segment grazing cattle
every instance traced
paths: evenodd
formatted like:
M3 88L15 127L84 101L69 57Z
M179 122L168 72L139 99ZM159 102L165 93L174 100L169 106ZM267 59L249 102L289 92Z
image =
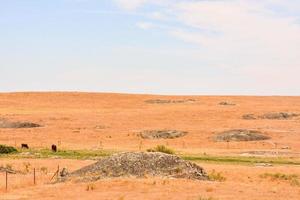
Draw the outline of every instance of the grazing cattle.
M24 149L29 149L29 148L28 144L21 144L21 148Z
M51 147L53 152L57 152L57 146L53 144Z

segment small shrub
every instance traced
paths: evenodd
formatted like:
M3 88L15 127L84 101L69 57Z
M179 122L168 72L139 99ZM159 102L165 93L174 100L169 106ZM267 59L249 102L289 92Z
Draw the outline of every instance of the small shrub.
M17 151L17 149L11 146L1 145L0 146L0 154L5 154L16 153Z
M214 170L208 175L209 179L209 180L213 181L217 181L222 182L226 180L226 178L220 173L222 172L217 172Z
M300 186L299 176L295 174L289 174L289 175L281 173L265 173L260 175L261 178L270 178L272 180L279 180L288 181L291 185L296 186Z
M89 183L86 187L86 191L91 191L95 189L95 185L93 183Z
M163 145L157 145L156 147L151 149L147 149L147 152L160 152L168 154L175 154L174 150L171 149Z
M205 189L207 193L208 192L213 192L214 189L211 187L209 187Z
M12 171L13 170L13 166L10 164L6 164L5 168L8 170Z
M29 173L31 164L28 162L24 162L23 164L25 173Z
M48 168L46 167L41 167L40 170L42 172L45 174L49 173L48 172Z

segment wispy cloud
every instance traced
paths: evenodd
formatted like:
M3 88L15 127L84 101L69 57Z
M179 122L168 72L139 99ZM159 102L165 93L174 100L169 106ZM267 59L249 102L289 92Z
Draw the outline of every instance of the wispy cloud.
M300 2L289 0L267 0L263 1L255 0L228 0L200 1L190 0L166 1L160 4L153 0L138 1L138 5L131 7L139 11L141 6L145 6L149 4L156 5L156 10L151 13L144 13L151 19L155 19L158 26L167 27L161 30L172 37L185 42L193 44L199 47L200 60L212 66L219 67L225 69L235 70L239 75L244 76L250 75L254 77L257 83L256 88L260 84L265 84L269 81L270 85L278 86L276 79L283 81L282 86L288 87L291 82L290 78L296 78L295 75L300 73ZM149 23L139 23L138 28L149 29L156 26ZM165 19L173 20L170 26L169 21ZM300 85L300 81L295 81Z

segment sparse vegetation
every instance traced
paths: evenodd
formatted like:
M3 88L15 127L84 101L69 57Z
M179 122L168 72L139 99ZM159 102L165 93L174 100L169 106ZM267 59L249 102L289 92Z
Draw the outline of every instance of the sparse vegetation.
M208 174L208 176L209 180L214 181L224 182L226 179L222 174L221 172L217 172L214 170L212 170L212 172Z
M40 168L40 171L45 174L48 174L48 168L44 166Z
M24 168L24 172L27 173L29 173L31 165L29 162L24 162L23 164Z
M0 146L0 154L5 154L16 153L17 151L17 149L11 146L1 145Z
M18 172L14 170L12 164L6 164L5 167L2 165L0 165L0 172L6 172L14 174Z
M13 169L13 168L12 164L6 164L5 168L10 171L14 170Z
M117 152L105 150L60 150L54 154L50 149L35 149L23 150L19 149L19 153L9 154L0 154L0 157L13 158L15 159L20 158L49 158L53 157L57 158L74 159L96 159L101 157L105 157ZM287 165L300 165L300 159L281 157L274 158L270 157L258 157L252 156L254 157L238 156L216 156L205 154L198 155L185 155L183 154L179 156L185 160L206 162L224 164L224 163L233 164L254 165L252 164L262 163L276 165L274 164ZM158 147L160 148L147 149L148 152L159 150L165 150L165 147ZM170 149L173 154L174 150ZM165 145L161 145L159 146L163 146Z
M260 175L260 178L271 179L272 181L277 180L288 181L291 185L296 186L300 186L300 179L298 175L296 174L291 174L275 173L265 173Z
M215 163L222 164L226 163L231 164L236 164L251 165L259 163L272 164L272 165L276 164L285 165L300 165L300 161L299 159L280 157L274 158L268 157L270 158L264 157L258 157L252 156L254 157L238 156L216 156L204 154L202 155L188 155L190 156L182 155L181 157L186 160L193 161L197 161Z
M96 159L100 157L107 156L111 155L113 153L112 151L98 150L59 150L56 152L51 151L51 149L29 149L23 150L25 149L19 149L19 153L9 154L0 154L0 157L21 158L49 158L53 157L57 158L74 159Z
M96 188L94 183L89 183L88 185L87 183L86 190L87 191L92 191Z
M157 145L156 147L151 149L147 149L147 152L160 152L168 154L175 154L175 151L163 145Z

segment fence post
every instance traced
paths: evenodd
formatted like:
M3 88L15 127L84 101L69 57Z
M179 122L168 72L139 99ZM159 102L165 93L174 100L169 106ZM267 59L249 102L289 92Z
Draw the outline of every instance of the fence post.
M58 164L57 175L57 181L59 177L59 171L60 169Z
M34 174L33 172L34 178L34 185L36 185L36 172L34 167Z
M8 188L8 174L7 169L5 173L6 175L6 183L5 181L6 185L6 192Z

